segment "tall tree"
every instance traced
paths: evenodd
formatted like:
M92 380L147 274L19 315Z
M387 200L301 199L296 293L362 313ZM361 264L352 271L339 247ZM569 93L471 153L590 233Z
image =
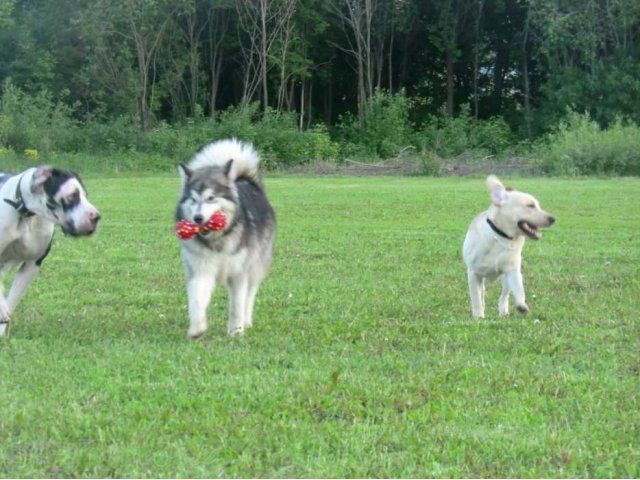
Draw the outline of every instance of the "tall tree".
M637 121L640 117L639 111L640 85L638 74L640 59L640 4L635 0L582 1L576 0L565 0L561 2L549 0L531 0L531 21L540 40L538 52L546 71L546 82L541 88L543 95L541 119L546 124L553 123L558 116L563 115L568 106L588 112L604 126L622 114Z
M207 13L206 57L209 73L209 114L211 118L215 117L217 109L217 104L223 63L225 56L225 48L227 41L233 8L232 2L228 0L209 0L208 4Z
M133 57L135 66L131 73L135 84L136 112L140 128L145 132L150 128L152 116L154 86L156 81L156 65L157 55L166 30L172 19L175 7L170 0L97 0L86 11L84 18L87 22L85 39L95 42L95 52L103 64L103 70L110 72L112 77L118 78L128 75L128 59Z
M373 94L374 89L373 48L372 42L373 34L373 22L378 0L343 0L335 6L333 10L341 25L347 41L347 46L337 46L352 57L355 62L355 69L357 76L357 98L358 112L362 118L368 100Z
M455 108L456 64L461 54L460 45L460 35L465 29L468 16L470 3L464 0L438 0L435 5L437 8L437 18L436 22L432 24L430 39L444 57L446 82L446 111L450 116L454 116Z
M272 64L269 59L276 41L281 38L295 11L298 0L238 0L236 4L238 12L239 24L244 35L241 44L243 54L244 82L243 103L248 103L254 96L257 89L261 89L262 104L265 109L269 106L269 92L268 73Z

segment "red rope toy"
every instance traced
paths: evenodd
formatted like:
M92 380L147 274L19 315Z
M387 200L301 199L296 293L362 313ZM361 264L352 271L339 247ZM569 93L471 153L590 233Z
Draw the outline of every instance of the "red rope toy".
M221 231L226 227L227 221L226 216L222 211L217 211L212 216L208 222L201 226L187 220L180 220L176 225L176 233L179 238L185 240L191 239L201 232L214 231Z

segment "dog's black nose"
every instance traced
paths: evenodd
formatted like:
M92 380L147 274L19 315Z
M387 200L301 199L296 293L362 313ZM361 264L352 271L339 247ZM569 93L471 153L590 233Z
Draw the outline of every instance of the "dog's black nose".
M556 220L555 217L551 216L549 216L548 223L549 221L549 226L554 224Z
M193 218L194 222L198 224L202 224L204 220L204 219L203 215L199 214L195 214Z

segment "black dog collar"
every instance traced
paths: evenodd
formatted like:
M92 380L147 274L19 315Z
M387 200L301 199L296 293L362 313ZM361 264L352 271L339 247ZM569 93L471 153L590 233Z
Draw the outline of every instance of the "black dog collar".
M15 196L15 200L8 199L4 198L4 202L10 205L18 212L20 216L24 218L33 216L36 214L27 208L22 195L21 190L21 183L23 176L21 176L18 181L16 188Z
M513 238L509 236L503 231L500 229L487 217L487 222L493 231L504 238L508 239L509 240L513 240Z

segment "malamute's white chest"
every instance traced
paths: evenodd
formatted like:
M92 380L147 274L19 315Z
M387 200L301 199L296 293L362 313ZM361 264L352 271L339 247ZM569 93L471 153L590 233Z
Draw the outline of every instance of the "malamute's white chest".
M241 274L246 268L246 263L248 258L248 254L247 250L243 248L237 249L231 249L231 244L219 251L213 250L203 245L193 243L187 248L183 248L182 251L188 265L194 270L193 274L213 275L217 284L227 286L231 280Z

